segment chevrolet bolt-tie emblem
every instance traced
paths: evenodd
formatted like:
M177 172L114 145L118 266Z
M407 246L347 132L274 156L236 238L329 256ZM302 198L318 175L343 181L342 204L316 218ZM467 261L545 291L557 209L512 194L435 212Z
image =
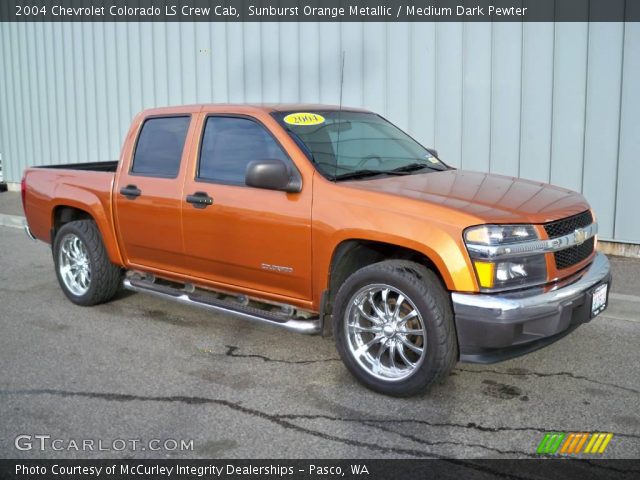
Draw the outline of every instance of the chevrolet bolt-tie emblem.
M585 242L587 235L584 229L579 228L575 230L574 235L575 241L577 245L580 245Z

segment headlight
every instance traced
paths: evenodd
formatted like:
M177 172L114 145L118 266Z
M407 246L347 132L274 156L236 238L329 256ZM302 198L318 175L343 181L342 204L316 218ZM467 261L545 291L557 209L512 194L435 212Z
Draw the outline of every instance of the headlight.
M501 245L532 240L537 240L538 236L535 229L532 225L483 225L485 226L473 227L465 231L465 239L467 243L486 245Z
M539 239L536 229L531 225L486 225L468 228L464 233L465 243L475 269L478 282L482 290L505 290L545 283L546 279L546 261L544 253L535 253L537 243Z
M523 258L518 260L511 259L504 261L498 261L490 262L477 260L473 260L474 265L478 281L482 289L502 290L518 288L546 282L546 262L544 253Z

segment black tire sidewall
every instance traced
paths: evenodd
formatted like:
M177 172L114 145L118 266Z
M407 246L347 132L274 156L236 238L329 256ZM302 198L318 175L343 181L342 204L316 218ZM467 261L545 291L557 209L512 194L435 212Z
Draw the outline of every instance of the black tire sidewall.
M103 260L96 257L96 249L93 248L83 229L79 227L78 222L70 222L61 227L55 237L53 252L56 276L64 293L70 301L78 305L87 306L95 303L93 300L96 296L100 287L100 283L97 279L95 273L98 262ZM81 296L76 295L69 291L60 274L60 248L63 238L69 234L74 234L84 243L89 259L89 266L91 270L92 276L88 290Z
M452 333L443 331L441 325L443 316L445 321L452 321L448 298L438 279L427 269L418 265L410 271L407 265L411 262L397 261L386 261L363 268L350 276L339 290L336 298L334 312L334 332L337 349L348 370L363 384L374 391L395 396L409 396L422 391L449 371L453 362L443 359L450 355L457 355L457 350L453 352L442 351L452 342L443 342L444 336ZM427 352L423 362L411 376L399 381L385 381L374 377L362 368L350 352L344 330L345 314L350 301L361 288L372 284L385 284L399 289L413 302L424 320L427 336Z

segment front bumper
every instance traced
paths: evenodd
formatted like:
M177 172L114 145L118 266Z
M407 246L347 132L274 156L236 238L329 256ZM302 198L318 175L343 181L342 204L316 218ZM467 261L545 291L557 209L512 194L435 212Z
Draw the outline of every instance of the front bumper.
M499 294L476 294L452 293L452 297L461 361L477 363L491 363L508 359L539 349L559 339L581 324L589 321L591 317L591 292L596 285L605 282L610 282L611 277L609 261L605 255L597 252L593 262L571 282L546 291L541 288L535 288Z

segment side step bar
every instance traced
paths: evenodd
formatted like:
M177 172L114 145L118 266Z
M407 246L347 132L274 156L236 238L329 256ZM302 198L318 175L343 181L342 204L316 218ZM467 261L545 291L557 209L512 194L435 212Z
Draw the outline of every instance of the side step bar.
M318 334L321 330L321 324L319 318L311 318L307 320L300 320L288 318L250 306L214 298L209 298L205 295L199 295L195 292L184 289L180 289L132 278L125 278L123 282L124 288L135 292L146 293L165 299L188 305L195 306L220 313L232 315L249 320L282 328L294 332L306 334Z

